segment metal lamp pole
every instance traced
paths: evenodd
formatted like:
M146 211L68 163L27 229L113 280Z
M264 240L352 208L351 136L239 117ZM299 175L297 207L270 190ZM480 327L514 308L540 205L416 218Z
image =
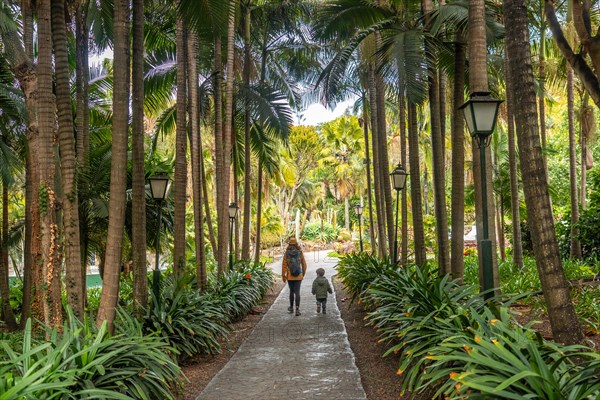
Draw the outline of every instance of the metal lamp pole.
M396 190L396 211L395 224L394 239L393 260L394 264L398 262L398 226L399 204L399 193L405 188L407 175L408 175L403 166L399 163L392 173L390 174L393 188Z
M162 201L166 198L169 187L169 177L163 173L158 173L149 179L151 194L153 198L157 203L158 209L158 214L156 244L156 256L152 283L153 293L156 299L158 299L160 294L160 275L161 273L159 268L160 256L160 236L162 217Z
M233 232L234 222L236 218L237 214L239 208L235 202L231 202L229 206L230 231L230 235L229 256L229 270L232 271L233 269Z
M362 230L361 228L362 226L362 222L363 206L359 203L357 203L354 207L355 212L358 218L359 232L359 238L360 252L363 252Z
M495 128L498 109L502 101L491 97L489 92L477 92L471 94L470 99L460 107L463 111L466 122L471 135L477 141L480 151L482 202L482 208L483 226L482 239L479 243L479 251L481 252L482 268L482 289L484 293L484 298L487 300L494 296L493 262L492 245L489 235L487 193L486 148L490 143L491 136Z

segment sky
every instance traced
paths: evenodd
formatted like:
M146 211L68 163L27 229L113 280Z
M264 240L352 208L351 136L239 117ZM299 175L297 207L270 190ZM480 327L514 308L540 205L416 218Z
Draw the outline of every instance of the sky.
M329 109L318 103L310 104L305 111L294 117L294 125L317 125L321 123L328 122L337 118L345 113L351 107L355 100L349 100L337 104L336 108L333 110Z

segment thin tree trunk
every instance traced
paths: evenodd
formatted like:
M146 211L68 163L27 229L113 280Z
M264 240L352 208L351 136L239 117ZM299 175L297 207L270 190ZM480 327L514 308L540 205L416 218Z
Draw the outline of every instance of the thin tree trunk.
M485 7L484 0L469 0L468 48L469 70L469 84L471 93L482 93L489 92L487 73L487 55L485 21ZM491 155L489 147L485 149L486 171L486 181L487 193L482 193L482 179L481 174L482 168L479 157L479 146L474 138L472 142L473 159L473 171L475 182L476 218L477 228L479 267L479 276L481 285L483 285L483 262L481 244L483 237L483 196L486 196L488 210L495 210L494 204ZM493 279L493 288L499 288L496 242L495 218L493 212L488 211L487 215L489 240L491 244Z
M191 152L192 176L193 208L194 213L195 251L196 255L195 260L197 285L199 290L203 291L207 285L207 279L205 245L204 231L203 198L202 192L203 178L201 173L200 140L201 142L199 122L198 85L197 59L198 55L198 40L195 34L188 35L187 50L188 80L189 102L189 111L190 127L189 136Z
M185 270L186 262L186 237L185 233L187 182L187 131L186 114L187 110L186 81L186 43L184 22L182 17L178 17L176 22L177 26L176 31L177 38L176 53L177 63L176 132L175 155L175 172L173 192L174 204L173 243L174 241L173 257L174 263L173 267L176 274L181 274Z
M381 166L380 147L378 146L379 136L378 118L377 117L378 113L377 104L374 68L372 64L369 65L369 98L371 121L371 129L373 156L373 165L374 185L377 223L377 235L378 253L379 257L384 257L387 253L387 245L385 227L385 212L383 194L383 185L381 182Z
M88 103L89 97L89 70L88 51L89 31L87 25L87 10L89 6L89 0L80 0L77 5L75 17L76 31L76 95L77 111L76 115L77 139L77 158L79 166L84 167L88 165L89 143L89 107Z
M224 272L228 267L228 256L230 228L228 218L228 205L229 201L228 196L230 191L231 179L230 181L233 117L233 87L235 76L234 56L235 42L234 43L236 1L230 0L229 5L227 44L227 55L225 93L225 119L222 140L222 145L223 153L221 174L217 174L218 185L217 186L217 192L221 194L217 206L219 220L218 229L218 246L219 254L217 259L219 271Z
M251 213L251 181L252 177L251 172L250 132L251 125L250 116L250 106L249 101L247 98L245 102L244 139L244 202L243 217L242 250L241 258L246 260L250 259L250 235ZM245 44L244 53L244 68L243 73L245 86L249 87L250 83L251 43L251 10L249 6L245 8L244 29L244 40Z
M263 185L263 171L262 164L259 160L258 167L258 174L257 179L258 183L257 200L256 230L255 249L254 262L257 263L260 261L261 247L260 243L261 237L261 229L262 207Z
M544 2L540 0L540 12L539 16L540 20L540 34L539 63L539 68L538 72L539 76L539 110L540 132L542 152L545 167L547 172L547 158L546 154L547 142L546 127L545 104L545 86L546 74L545 69L546 31L547 27L546 25L544 11Z
M420 167L418 139L417 112L416 105L408 102L408 143L410 174L410 180L412 207L414 237L415 259L415 264L421 266L425 265L426 261L426 254L421 196L420 177Z
M210 198L208 195L207 180L205 172L204 163L204 159L203 148L201 139L198 144L199 149L200 165L200 173L202 185L202 193L204 208L205 208L204 212L206 216L206 220L208 231L209 237L209 241L211 244L211 246L214 258L217 254L217 245L212 222L212 218L210 210Z
M22 311L20 325L22 328L31 315L37 320L43 320L43 299L44 293L40 290L36 290L42 282L41 266L42 262L39 202L37 191L39 184L39 172L38 168L39 156L39 144L40 140L38 118L38 77L32 64L33 54L33 20L30 0L22 0L23 47L20 46L21 40L16 31L1 31L0 34L4 45L3 49L6 56L23 92L28 116L27 123L26 144L25 219L24 262L24 281Z
M0 240L1 251L0 254L0 292L1 306L3 319L7 329L10 331L15 331L18 327L10 303L9 276L9 266L8 247L6 242L8 235L8 227L9 221L8 208L9 204L8 193L8 188L6 184L2 184L2 234Z
M379 139L377 143L379 147L380 159L380 169L376 170L380 173L382 188L382 204L386 222L387 230L388 245L390 250L394 248L396 235L394 230L397 228L394 224L394 204L391 192L391 184L389 174L389 160L387 144L386 110L385 105L385 87L380 62L376 61L376 67L375 74L377 119L378 137ZM375 37L376 49L381 48L381 34L376 32Z
M407 189L405 188L401 194L401 232L400 259L401 265L406 265L408 261L408 220ZM404 90L402 90L399 97L400 141L400 155L401 163L406 170L407 167L407 155L406 132L406 101L404 95Z
M574 115L575 111L574 98L574 76L573 69L567 65L567 89L568 111L569 152L569 170L571 222L570 241L570 257L576 259L581 259L582 255L581 244L578 238L579 232L577 225L579 218L579 207L577 187L577 167L576 140ZM542 150L545 148L542 142ZM585 168L585 163L581 168Z
M372 192L371 167L370 148L369 138L367 104L366 94L363 91L362 98L363 107L362 116L362 123L364 132L365 150L365 158L367 182L367 194L369 213L369 232L370 242L372 247L371 250L375 251L375 237L373 217Z
M130 29L129 4L128 0L114 0L114 45L113 94L112 158L111 171L108 231L106 242L106 249L103 278L103 289L96 324L100 327L105 320L112 331L115 317L119 294L122 247L125 221L127 165L129 103L130 63L130 46L129 33Z
M451 137L452 143L451 179L452 183L451 188L451 219L452 223L451 236L451 274L453 279L457 279L462 281L464 274L464 228L465 220L464 216L465 160L465 156L464 119L462 113L458 108L464 103L464 89L466 54L465 47L460 38L454 45L454 69L452 125Z
M134 311L136 316L142 317L148 301L148 273L146 249L147 240L146 233L146 203L144 151L144 12L144 0L133 0L132 59L132 218L135 222L132 226L132 254Z
M56 98L58 114L58 123L61 163L62 184L64 192L62 208L63 212L63 241L66 270L66 279L67 302L77 317L81 319L84 313L85 275L83 273L80 242L78 192L75 178L76 172L76 158L73 116L71 106L68 57L68 47L66 31L64 0L52 0L52 26L55 55L56 85Z
M511 204L512 232L512 255L513 265L517 266L522 269L524 267L521 228L520 208L517 166L517 159L514 128L514 115L513 86L511 76L508 72L509 68L508 63L508 56L505 51L505 57L504 62L506 81L506 108L508 125L507 129L508 145L508 153L509 169Z
M55 137L56 115L55 100L53 94L52 62L51 15L51 5L50 0L43 0L38 3L38 46L39 50L37 71L38 75L38 116L40 132L39 152L40 182L38 189L38 197L40 201L42 252L42 275L46 288L46 298L44 302L44 323L51 327L57 327L62 325L61 283L60 278L61 272L58 260L60 253L59 244L59 235L55 212L56 208L54 141Z
M428 66L429 75L428 80L431 137L433 171L434 205L434 210L436 221L436 229L438 250L437 255L438 266L440 275L444 275L450 273L450 258L448 238L448 224L446 206L445 175L444 154L445 148L444 137L441 118L442 111L440 105L440 84L439 84L437 67L433 63ZM433 9L433 4L431 0L422 0L422 7L425 18L426 29L429 29L429 14ZM435 54L430 42L426 39L425 44L426 51Z
M580 342L584 337L570 297L570 289L563 270L554 229L554 223L548 190L547 180L539 138L534 87L529 42L527 7L525 3L517 0L506 0L503 5L506 19L506 50L509 56L509 73L512 77L514 102L520 106L515 108L515 117L524 190L536 262L554 338L558 342L571 344Z

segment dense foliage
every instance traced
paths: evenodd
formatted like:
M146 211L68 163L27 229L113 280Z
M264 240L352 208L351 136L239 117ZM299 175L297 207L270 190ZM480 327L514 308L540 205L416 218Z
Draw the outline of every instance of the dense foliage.
M340 264L340 277L351 293L361 298L368 311L367 321L378 330L387 349L385 355L400 354L398 373L404 377L402 387L405 392L437 391L435 396L442 395L447 399L524 398L534 393L541 399L590 399L600 395L600 355L580 346L564 346L545 340L528 326L521 327L511 315L509 309L501 305L490 306L485 304L474 286L438 276L434 269L411 266L393 268L385 261L378 261L371 256L352 255L343 258ZM364 260L370 260L365 269Z

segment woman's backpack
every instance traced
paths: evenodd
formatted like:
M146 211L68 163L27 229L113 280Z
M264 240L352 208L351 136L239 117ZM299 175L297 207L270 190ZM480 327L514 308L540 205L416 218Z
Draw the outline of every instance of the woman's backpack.
M301 256L301 251L297 248L292 247L286 251L287 263L290 274L294 277L296 277L303 273L302 267Z

